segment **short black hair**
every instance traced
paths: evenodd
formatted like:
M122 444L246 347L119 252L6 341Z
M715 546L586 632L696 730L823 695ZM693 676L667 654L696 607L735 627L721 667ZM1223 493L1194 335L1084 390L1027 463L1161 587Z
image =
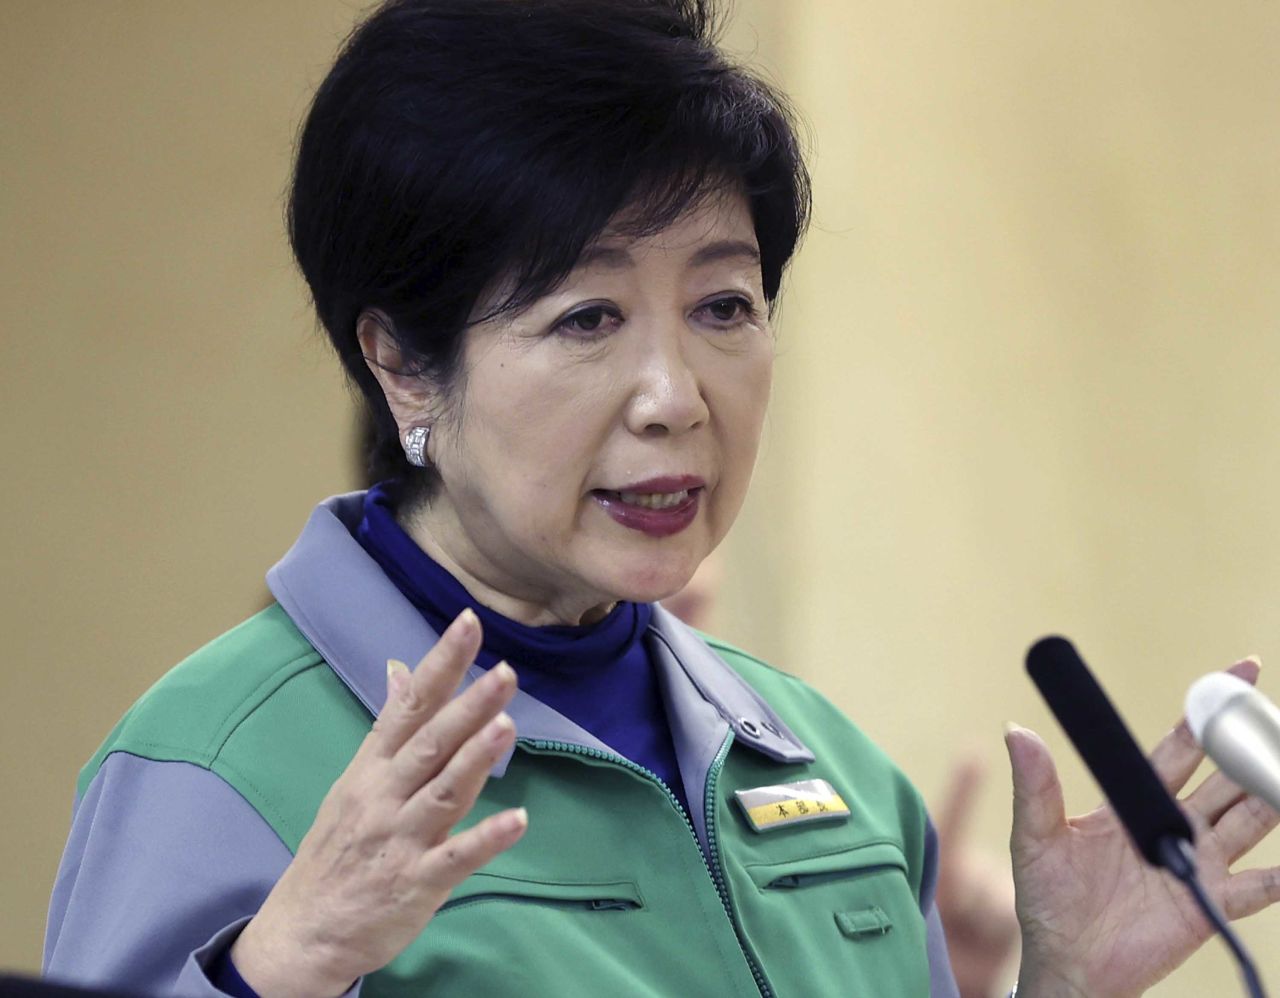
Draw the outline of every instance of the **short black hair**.
M708 195L728 187L746 194L759 244L764 295L772 307L811 207L809 182L788 104L771 86L729 61L715 46L716 24L710 0L388 0L355 28L317 92L300 134L288 211L291 243L321 322L368 405L376 430L369 461L373 478L399 477L429 493L434 474L410 468L401 451L396 425L357 343L356 322L365 310L377 310L415 371L448 385L456 373L463 336L482 297L502 282L503 299L491 314L528 305L565 279L585 247L626 209L626 230L642 236L662 230Z

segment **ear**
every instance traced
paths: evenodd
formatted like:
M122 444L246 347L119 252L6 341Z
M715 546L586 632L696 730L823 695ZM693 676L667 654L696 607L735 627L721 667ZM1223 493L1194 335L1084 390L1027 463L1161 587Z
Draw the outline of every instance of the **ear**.
M392 323L387 315L375 310L363 311L357 321L357 338L366 363L382 389L390 410L397 423L401 437L413 426L422 424L432 418L435 393L427 378L420 374L411 373L411 367L391 333Z

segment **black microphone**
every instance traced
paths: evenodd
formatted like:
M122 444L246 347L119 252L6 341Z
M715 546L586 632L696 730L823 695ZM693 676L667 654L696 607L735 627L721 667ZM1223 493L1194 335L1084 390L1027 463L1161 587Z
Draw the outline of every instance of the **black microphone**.
M1026 664L1029 675L1096 780L1142 856L1154 866L1168 866L1169 841L1194 842L1194 833L1187 819L1166 790L1108 698L1071 643L1063 637L1051 636L1037 641L1027 653Z

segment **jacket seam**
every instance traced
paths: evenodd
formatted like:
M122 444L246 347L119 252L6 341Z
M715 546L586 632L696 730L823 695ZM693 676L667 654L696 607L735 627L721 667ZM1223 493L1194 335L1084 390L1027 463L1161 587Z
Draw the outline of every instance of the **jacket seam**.
M800 678L761 659L716 637L697 631L698 634L708 646L714 649L718 652L749 661L776 675L792 681L803 683Z
M256 685L252 691L234 705L227 713L222 725L210 740L211 753L210 764L219 759L223 750L240 726L288 683L311 669L324 664L324 659L313 646L277 668L271 674ZM303 668L296 668L301 662L307 662Z
M247 797L239 786L230 780L209 762L203 762L196 759L178 757L157 759L127 748L112 748L104 757L95 777L95 781L108 760L112 755L124 755L158 765L172 764L176 763L194 766L216 777L237 794L282 843L291 855L295 852L280 833L280 826L273 824L258 805ZM166 745L162 743L143 741L136 741L135 745L140 748L151 748L168 752L180 757L182 752L190 751L189 747ZM262 792L256 787L252 787L260 798ZM253 786L251 782L246 780L247 785Z
M252 791L258 803L250 802L251 806L284 838L281 832L287 832L294 841L299 841L306 830L294 827L294 823L272 804L270 796L245 773L225 758L222 753L241 726L287 684L310 671L326 664L318 650L313 647L292 659L256 687L252 694L236 706L238 710L272 681L276 681L272 689L232 723L210 759L208 768L215 772L222 770L236 778ZM295 670L296 664L310 658L316 659ZM285 840L285 844L292 854L296 850ZM282 672L286 675L278 679Z
M283 832L288 832L292 841L299 842L306 830L296 829L286 815L275 807L263 789L236 767L221 758L216 758L208 768L231 786L237 788L236 782L228 778L228 774L232 775L246 787L253 791L254 800L245 799L249 805L275 832L292 856L296 853L296 847L290 844L290 840L285 838Z

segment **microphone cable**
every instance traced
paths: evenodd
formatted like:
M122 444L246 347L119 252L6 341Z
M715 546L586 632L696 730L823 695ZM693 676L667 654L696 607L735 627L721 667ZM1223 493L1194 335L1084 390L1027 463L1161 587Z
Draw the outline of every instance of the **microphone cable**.
M1252 958L1224 915L1207 893L1198 875L1193 848L1187 840L1171 836L1165 836L1160 839L1157 845L1164 868L1188 888L1206 919L1227 944L1238 965L1250 998L1266 998L1266 994Z

